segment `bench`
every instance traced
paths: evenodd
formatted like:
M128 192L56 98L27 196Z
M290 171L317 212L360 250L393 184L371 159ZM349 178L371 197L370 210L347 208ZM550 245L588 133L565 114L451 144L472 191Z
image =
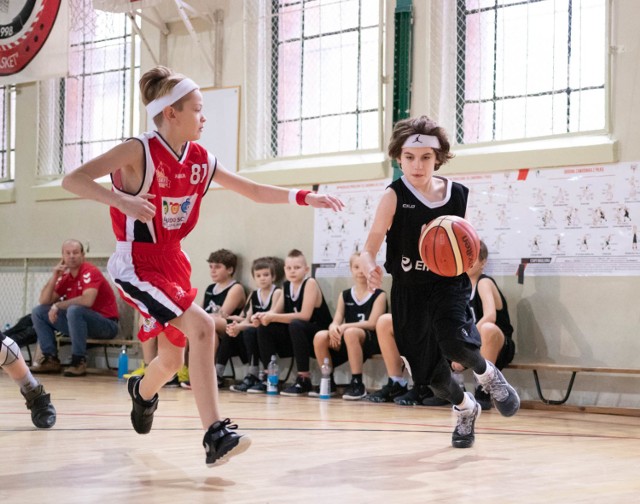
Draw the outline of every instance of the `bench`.
M97 339L87 338L87 348L98 347L102 347L104 352L105 361L108 369L113 370L118 370L117 361L115 366L111 366L110 363L107 349L109 348L126 346L128 348L132 348L140 343L138 339L128 339L116 337L112 339ZM57 332L56 337L58 349L62 346L71 344L71 337L58 333Z
M515 363L511 362L505 369L525 370L529 370L533 372L536 387L539 398L544 404L551 405L562 405L569 399L576 376L578 372L589 373L614 374L625 375L640 375L640 368L621 368L577 365L567 365L551 363L537 363L533 362L521 363ZM571 373L564 397L560 400L551 400L544 397L542 390L538 373L540 370L547 371Z

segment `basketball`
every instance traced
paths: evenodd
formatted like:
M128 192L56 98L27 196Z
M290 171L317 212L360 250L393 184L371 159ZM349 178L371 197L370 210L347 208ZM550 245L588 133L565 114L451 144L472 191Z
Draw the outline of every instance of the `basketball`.
M469 270L478 258L480 246L480 240L473 226L466 220L457 216L450 215L436 218L430 222L421 234L419 242L419 254L429 270L438 275L446 277L455 277Z

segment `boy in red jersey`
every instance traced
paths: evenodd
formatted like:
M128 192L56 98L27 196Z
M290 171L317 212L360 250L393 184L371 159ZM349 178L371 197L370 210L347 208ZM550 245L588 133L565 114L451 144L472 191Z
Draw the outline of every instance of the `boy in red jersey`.
M158 399L157 392L182 367L186 337L190 344L190 379L205 435L203 440L207 465L219 464L248 449L250 439L233 431L237 427L219 413L216 379L212 356L214 352L214 321L194 300L197 292L190 284L191 267L188 259L181 249L180 243L197 223L201 200L213 179L222 186L257 202L270 203L295 203L321 208L342 209L343 203L335 197L259 184L227 171L212 154L194 142L200 138L206 119L203 113L203 99L197 83L164 67L157 67L143 74L140 83L142 100L157 129L122 143L65 176L62 187L78 195L109 205L115 234L118 241L115 254L109 260L109 271L124 298L146 316L151 316L165 328L159 339L158 355L149 365L143 377L129 378L128 387L133 403L131 418L135 431L144 435L150 431ZM106 174L111 176L113 187L111 192L95 181Z

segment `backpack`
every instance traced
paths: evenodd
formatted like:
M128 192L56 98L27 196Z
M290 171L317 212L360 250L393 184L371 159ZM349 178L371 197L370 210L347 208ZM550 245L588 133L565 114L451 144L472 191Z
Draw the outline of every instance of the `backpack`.
M19 347L22 347L37 343L37 335L32 323L31 314L28 314L19 319L17 323L12 327L3 331L4 334L10 337L17 343Z

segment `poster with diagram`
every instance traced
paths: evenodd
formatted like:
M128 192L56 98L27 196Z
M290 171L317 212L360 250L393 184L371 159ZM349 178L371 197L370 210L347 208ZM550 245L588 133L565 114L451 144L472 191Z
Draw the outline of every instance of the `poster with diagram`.
M314 240L313 261L315 276L338 277L350 277L349 258L355 252L360 252L366 240L378 203L386 188L391 183L390 178L372 181L319 185L318 193L330 193L341 199L345 205L344 211L340 212L324 209L316 209L314 219ZM386 244L383 243L376 262L383 263L386 252Z
M513 275L518 274L552 276L609 276L640 275L640 251L638 245L638 229L640 222L640 162L626 162L613 164L545 169L527 169L463 175L448 176L470 188L467 216L489 248L490 258L487 272L493 275ZM335 193L345 202L346 208L341 214L323 210L315 210L314 263L327 276L349 276L348 260L351 253L362 248L379 200L390 180L320 186L319 191ZM383 263L384 247L378 257L378 262Z

